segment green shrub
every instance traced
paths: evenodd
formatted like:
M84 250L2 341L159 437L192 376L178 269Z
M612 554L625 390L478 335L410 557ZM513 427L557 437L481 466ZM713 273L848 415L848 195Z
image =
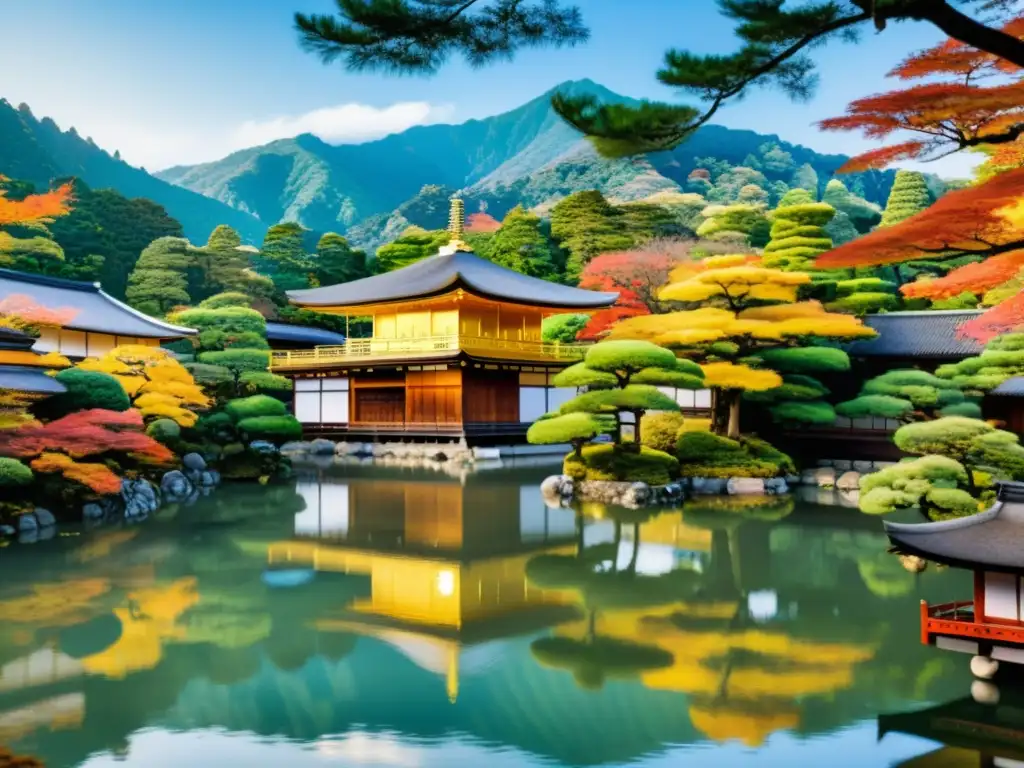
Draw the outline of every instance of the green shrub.
M30 484L33 480L34 476L31 469L16 459L3 457L0 457L0 487L17 487Z
M837 283L837 296L841 298L855 294L870 293L895 294L899 291L896 282L887 281L877 277L867 277L842 280Z
M250 308L252 303L252 298L247 294L240 292L233 292L229 291L214 295L200 302L199 308L206 309L222 309L228 307L241 307Z
M589 320L589 316L584 314L558 314L543 319L542 326L542 341L550 343L575 343L578 332L586 326Z
M626 340L602 341L589 348L584 360L587 367L594 370L612 373L625 370L640 370L646 368L661 368L674 369L677 364L677 358L673 352L650 342Z
M652 412L643 414L640 424L641 443L645 446L657 450L670 453L674 451L678 434L684 427L684 417L678 412Z
M781 373L844 372L850 370L850 359L845 351L830 347L816 347L812 346L761 350L757 354L769 367Z
M954 403L939 410L938 414L940 417L957 416L978 419L982 419L982 409L976 402L966 402Z
M164 444L178 440L181 436L181 428L176 422L170 419L162 418L151 422L146 430L147 435Z
M632 449L611 445L590 445L584 447L582 461L571 454L564 461L563 472L577 480L591 480L645 482L650 485L665 485L678 476L679 463L672 455L643 446L639 452Z
M830 426L834 424L836 419L836 413L831 404L824 401L814 401L808 402L790 401L771 406L770 411L773 418L776 422L787 424L797 423L818 426Z
M684 432L679 434L676 446L676 454L680 462L681 475L689 477L773 477L793 469L789 457L763 441L753 438L743 438L739 441L706 432Z
M302 435L302 425L294 417L285 415L275 416L257 416L242 419L237 425L239 429L247 435L250 440L264 439L271 442L278 443L300 439Z
M835 405L835 411L840 415L852 419L877 416L882 418L901 419L906 418L914 409L913 404L908 400L889 395L869 394Z
M227 349L268 349L269 345L264 335L253 331L235 332L216 329L209 329L201 332L198 336L199 346L203 351L217 351Z
M240 349L234 348L221 351L202 352L199 356L199 362L226 368L234 375L240 375L247 372L262 372L268 370L270 359L269 351L258 349Z
M130 399L118 379L106 373L82 370L77 368L68 368L57 373L54 378L66 387L67 391L44 400L37 406L36 411L46 419L54 419L78 411L96 408L120 412L128 410L131 406Z
M287 412L286 406L281 401L267 395L256 395L248 397L232 400L226 403L224 408L227 413L237 421L251 418L284 416Z
M901 305L901 298L890 293L874 292L866 292L853 294L827 303L826 307L829 311L845 313L861 316L884 311L888 312L898 310Z
M259 312L250 308L241 306L228 306L216 309L198 308L184 310L173 315L174 321L201 331L212 330L218 330L228 333L237 333L250 332L265 336L266 332L266 320Z
M240 377L240 382L244 391L256 394L263 392L291 392L293 388L292 381L286 377L263 371L243 372Z

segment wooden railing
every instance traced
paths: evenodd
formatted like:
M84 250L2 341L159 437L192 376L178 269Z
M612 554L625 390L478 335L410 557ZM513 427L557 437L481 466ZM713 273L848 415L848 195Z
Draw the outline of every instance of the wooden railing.
M920 604L921 630L921 640L923 644L930 644L932 637L936 635L969 638L977 640L995 640L1013 643L1024 643L1024 626L980 621L976 621L973 601L961 601L929 606L923 599Z
M432 357L445 352L466 351L500 358L538 360L576 361L581 359L589 345L579 344L565 344L463 336L453 334L430 337L387 339L350 339L344 345L320 346L310 350L285 350L272 352L271 370L300 369L378 359L410 359Z

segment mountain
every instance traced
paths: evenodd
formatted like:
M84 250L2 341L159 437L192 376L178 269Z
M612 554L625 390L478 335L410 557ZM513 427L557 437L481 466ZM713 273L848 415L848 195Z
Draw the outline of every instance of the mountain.
M358 145L330 145L308 134L233 153L219 162L177 167L156 173L159 178L217 200L255 216L267 224L292 219L316 231L344 231L356 242L370 247L411 224L428 227L435 217L441 227L445 218L435 215L438 190L463 193L469 212L480 206L498 218L518 203L543 211L562 197L582 189L597 188L612 200L623 202L686 188L688 174L709 158L734 166L746 165L770 143L791 157L793 168L808 164L817 174L821 190L847 156L821 154L770 135L712 125L702 127L687 142L672 151L615 161L598 157L589 144L553 112L550 106L551 91L507 113L455 125L421 126ZM852 174L843 179L869 200L883 205L893 179L893 171ZM632 101L588 80L564 83L556 89L623 103ZM411 209L427 211L426 217L409 216Z
M90 138L82 138L73 127L64 132L49 118L37 119L26 104L15 108L6 100L0 98L0 173L10 178L28 181L45 189L54 179L72 177L81 179L93 190L110 188L129 198L144 198L162 205L171 216L181 223L185 236L196 243L204 243L212 230L219 224L227 224L235 228L246 242L259 244L268 225L256 217L218 201L154 177L142 169L131 166L96 146Z

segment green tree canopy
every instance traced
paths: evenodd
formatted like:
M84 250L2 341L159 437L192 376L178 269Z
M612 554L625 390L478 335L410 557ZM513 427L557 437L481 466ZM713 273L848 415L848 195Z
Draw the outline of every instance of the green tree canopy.
M549 241L542 228L542 220L519 205L512 209L504 218L500 228L490 240L487 250L487 257L490 261L529 276L548 279L554 276L555 270Z
M294 222L283 222L272 226L268 229L256 262L259 271L271 279L278 290L283 291L308 288L314 268L306 253L304 241L306 230L300 225Z
M628 231L628 221L621 211L609 203L598 190L589 190L574 193L559 202L552 208L550 216L552 238L568 253L566 268L567 278L577 281L583 268L589 261L600 253L626 250L634 245L634 239Z
M174 307L190 304L190 297L188 291L188 270L196 264L196 251L185 238L162 237L149 244L142 253L128 279L127 298L129 304L141 311L154 316L163 316Z
M835 208L825 203L806 203L800 204L781 205L769 214L771 222L771 239L765 247L763 263L766 267L777 268L787 271L805 270L813 266L814 259L820 254L831 249L834 245L825 228L835 215Z
M879 224L882 228L895 225L926 209L933 201L924 176L919 172L900 169L897 173Z
M441 247L448 243L451 236L446 230L429 231L416 227L408 227L398 239L379 248L376 253L376 271L380 273L389 272L406 267L424 258L436 255Z
M365 252L352 248L345 237L332 232L323 235L317 243L315 272L316 278L320 285L332 285L360 279L368 275Z

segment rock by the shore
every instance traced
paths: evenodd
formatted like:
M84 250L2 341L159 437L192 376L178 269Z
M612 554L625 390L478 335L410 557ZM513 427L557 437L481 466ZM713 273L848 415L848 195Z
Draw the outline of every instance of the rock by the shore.
M84 504L82 509L83 519L87 521L95 521L104 519L106 514L104 509L100 504L93 502Z
M32 513L24 513L19 516L17 520L18 524L18 533L21 534L33 533L37 532L40 526L34 514Z
M864 460L856 460L852 462L852 468L853 470L862 474L870 473L874 468L873 462Z
M278 448L271 442L264 440L256 440L249 443L249 449L257 453L269 455L279 453Z
M159 507L159 501L155 489L146 481L142 479L135 480L125 479L122 483L121 496L124 502L124 515L126 519L145 518Z
M330 440L322 438L318 438L309 443L308 452L316 456L330 456L335 454L336 448L336 444Z
M8 538L15 536L17 532L15 528L9 525L4 524L0 526L0 536Z
M33 512L40 528L54 527L57 523L55 516L48 510L44 508L36 507Z
M835 487L839 490L848 491L859 490L861 477L859 472L853 471L846 471L835 481Z
M718 478L692 477L691 480L691 489L694 494L703 495L721 495L726 491L727 483L726 479Z
M173 470L164 474L161 480L161 490L168 501L177 502L182 501L190 496L193 491L193 483L184 473L178 470Z
M285 454L304 454L309 452L310 444L309 442L301 441L289 441L280 446L280 453Z
M572 499L575 492L575 484L573 479L566 475L553 475L548 477L541 483L540 490L546 506L556 508L566 505Z
M200 454L192 452L184 455L182 459L182 463L185 468L196 472L202 472L207 468L207 464L204 458Z
M766 494L765 481L760 478L756 478L734 477L729 479L726 484L726 490L729 495L741 495Z
M764 480L764 493L771 495L782 495L789 492L789 483L787 482L787 478L777 477L773 478L768 478Z

